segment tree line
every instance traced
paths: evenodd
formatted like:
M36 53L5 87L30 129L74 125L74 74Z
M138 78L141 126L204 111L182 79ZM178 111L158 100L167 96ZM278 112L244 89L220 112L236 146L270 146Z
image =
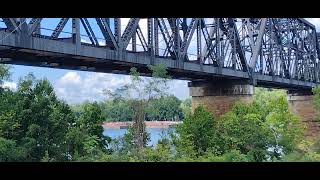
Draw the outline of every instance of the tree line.
M142 79L136 68L131 69L131 82L113 91L104 91L109 100L102 102L88 102L75 106L71 106L57 97L52 86L48 80L44 79L37 80L31 73L20 79L15 91L0 86L0 161L42 161L46 162L63 161L136 161L151 162L184 161L200 161L235 162L240 161L251 162L274 161L320 161L320 143L319 138L312 140L304 139L304 126L300 120L289 111L285 92L276 90L257 89L251 103L244 104L239 102L235 104L231 110L218 118L214 117L205 107L199 106L191 113L189 100L182 102L175 97L168 94L167 82L170 80L165 67L161 66L149 66L153 78ZM150 139L150 135L145 131L144 120L184 120L176 127L176 131L163 138L154 146L148 146L147 143ZM101 123L106 120L119 121L129 120L134 122L123 137L115 139L103 136ZM10 78L10 68L5 65L0 65L0 84ZM316 108L320 109L320 88L314 88Z
M179 100L176 96L172 95L167 95L156 99L150 100L147 106L146 121L181 121L185 118L187 114L191 112L191 97L184 100ZM134 117L134 112L130 105L131 100L125 99L115 99L111 100L109 99L103 100L105 101L97 102L102 111L102 116L105 122L119 122L132 121ZM86 104L90 104L89 100L79 104L74 104L70 105L72 110L78 115L79 115L81 111Z

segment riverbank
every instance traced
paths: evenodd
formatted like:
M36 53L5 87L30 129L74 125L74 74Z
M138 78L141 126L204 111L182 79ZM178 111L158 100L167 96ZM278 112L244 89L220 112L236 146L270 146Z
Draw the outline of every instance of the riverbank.
M147 128L168 128L176 126L178 124L182 123L182 121L145 121L146 127ZM127 122L104 122L102 125L104 129L126 129L134 122L130 121L125 121Z

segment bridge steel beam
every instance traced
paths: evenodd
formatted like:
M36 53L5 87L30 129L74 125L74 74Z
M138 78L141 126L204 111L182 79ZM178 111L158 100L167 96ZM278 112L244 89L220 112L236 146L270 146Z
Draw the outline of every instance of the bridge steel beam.
M2 18L4 22L8 29L8 30L12 31L16 29L18 29L19 31L17 21L16 22L15 18Z
M250 68L254 70L256 65L257 60L262 44L262 40L264 33L266 25L267 18L262 18L260 25L259 32L256 42L256 43L253 48L253 53L252 58L250 64ZM252 32L249 33L252 34Z
M0 49L0 55L4 58L15 58L24 52L24 56L29 56L25 52L28 52L30 56L33 56L33 59L37 59L40 63L42 56L37 55L39 54L50 54L50 57L59 57L75 59L73 63L86 63L87 59L95 59L94 61L107 63L116 62L122 62L128 66L141 66L145 67L149 64L151 64L151 56L147 53L136 53L128 51L123 51L121 56L119 56L119 51L105 48L84 45L82 42L80 45L79 28L79 19L74 18L73 23L75 27L74 32L76 39L75 44L56 40L51 40L49 36L48 38L36 37L23 37L19 34L10 34L10 32L0 31L0 38L4 40L0 43L1 47L12 53L6 53ZM165 64L171 73L176 73L176 78L181 79L197 80L198 79L208 79L217 77L234 78L248 79L250 78L247 72L226 68L220 68L205 64L201 66L197 63L185 61L182 67L176 67L176 60L168 58L158 57L154 57L154 64ZM257 86L279 86L297 88L311 88L317 85L313 82L304 81L293 79L288 79L280 77L274 77L266 75L256 74ZM17 63L19 62L12 61L12 63ZM26 61L25 64L31 63ZM78 62L80 58L82 61ZM60 66L55 67L59 68Z
M27 34L32 35L34 33L38 33L39 35L40 31L40 24L43 18L33 18L28 25L29 27L29 33Z
M60 34L65 26L69 19L70 18L62 18L59 22L55 29L54 30L51 36L51 38L58 38Z
M85 64L89 61L95 66L95 62L108 64L109 63L113 63L121 65L147 67L150 63L151 59L149 54L142 53L126 52L120 57L118 55L118 51L81 44L77 49L76 44L36 37L30 37L27 42L17 34L12 34L8 36L8 32L0 32L0 38L5 39L0 44L0 53L5 50L15 53L2 53L2 57L12 58L11 63L20 63L25 56L27 60L29 56L35 61L26 61L23 63L32 65L32 63L38 61L38 62L47 61L44 57L67 59L69 60L62 63ZM219 76L234 77L249 78L246 73L229 69L223 69L220 73L217 68L210 66L204 66L202 70L200 68L197 64L190 62L185 62L182 69L178 70L175 65L175 60L164 58L154 57L155 64L163 64L167 66L171 72L184 70L181 76L198 76L202 78L206 76ZM150 73L145 75L151 75ZM179 76L175 77L179 79ZM55 67L59 68L60 66Z
M147 35L144 35L140 22L140 18L130 18L122 34L120 18L114 18L114 33L110 28L108 18L96 18L97 23L107 43L107 46L100 46L96 39L94 30L86 18L72 18L72 38L58 38L60 32L66 24L68 18L62 18L52 37L35 33L33 36L25 36L38 29L42 18L33 18L26 29L23 25L19 28L19 21L14 18L2 18L7 26L4 31L0 31L3 39L0 43L0 58L22 59L23 56L34 55L33 61L22 63L30 65L45 58L42 54L49 54L46 58L65 58L75 61L67 63L86 66L90 59L91 66L95 66L94 69L100 69L96 63L115 64L121 62L119 66L133 66L146 67L146 62L150 64L162 63L168 65L169 71L174 74L177 79L206 80L221 78L227 79L238 78L245 80L254 78L253 84L257 86L276 87L291 89L312 89L319 81L319 42L314 25L302 19L292 18L248 18L244 19L232 18L209 18L161 18L147 19ZM80 20L83 24L92 43L82 43L80 36ZM133 37L138 37L142 43L144 48L138 51L135 47L131 50L127 48L131 39L134 45L136 39ZM195 58L187 54L191 50L195 50ZM63 63L55 68L65 67ZM16 33L12 30L17 30L22 33ZM11 62L18 63L18 59ZM192 42L194 37L196 43ZM197 30L196 36L193 34Z
M111 23L109 23L104 19L106 18L96 18L97 23L103 35L106 40L106 44L113 48L118 49L118 46L115 38L114 35L113 35L109 25Z

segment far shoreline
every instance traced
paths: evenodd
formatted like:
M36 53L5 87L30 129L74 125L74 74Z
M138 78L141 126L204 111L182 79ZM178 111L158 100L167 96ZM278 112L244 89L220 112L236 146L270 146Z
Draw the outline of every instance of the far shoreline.
M181 121L145 121L146 127L147 128L169 128L174 127L179 124L183 122ZM103 122L102 125L104 129L126 129L134 122L130 121L125 121L127 122Z

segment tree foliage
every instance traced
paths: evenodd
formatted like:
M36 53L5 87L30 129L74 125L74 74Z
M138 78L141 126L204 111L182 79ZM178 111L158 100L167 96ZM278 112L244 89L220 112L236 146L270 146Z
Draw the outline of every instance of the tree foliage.
M191 114L191 109L192 103L191 98L186 98L188 99L183 100L181 104L180 105L181 111L182 109L183 116L184 118Z
M0 89L1 91L1 86L4 80L8 80L10 77L10 66L4 64L0 64Z
M293 152L303 136L303 127L299 119L289 112L285 94L280 91L270 91L262 89L258 89L252 103L246 104L240 103L236 103L231 110L218 119L214 119L211 114L201 106L195 109L194 113L186 118L183 123L177 127L177 134L173 139L176 146L178 158L185 158L198 159L200 162L207 158L214 160L225 161L234 159L234 161L266 161L275 159L280 160L283 155ZM235 159L230 157L235 156Z
M147 137L145 127L144 121L146 120L148 106L150 101L157 98L164 96L167 92L168 87L166 82L171 78L167 74L166 67L163 65L158 65L154 66L150 65L149 69L152 73L152 78L142 78L136 68L131 68L130 72L131 82L118 88L114 91L106 90L105 93L115 101L126 99L130 103L129 105L132 110L133 114L133 130L128 132L133 132L133 140L136 145L141 149L145 146L146 139L143 137Z
M102 137L102 128L100 123L102 122L101 111L97 104L89 104L84 106L84 110L78 119L77 119L67 103L57 99L52 86L47 79L37 80L31 73L19 81L16 92L6 89L0 93L0 125L0 134L1 138L0 145L2 161L62 161L75 160L75 154L82 156L81 152L88 151L90 146L96 145L93 139L96 141L100 149L104 149L104 137Z
M45 162L64 161L132 161L157 162L170 161L231 162L292 161L320 161L320 143L319 138L314 141L303 140L303 126L299 119L289 112L285 91L257 89L253 100L250 104L236 103L230 111L218 118L214 118L211 112L200 106L191 113L191 98L181 101L167 92L168 88L167 84L169 77L164 66L149 66L153 78L141 78L136 68L131 69L131 82L113 91L106 92L111 98L103 103L91 102L85 102L79 105L70 106L63 101L58 99L51 84L45 79L37 80L31 73L20 80L15 91L5 88L0 89L0 161L41 161ZM144 120L183 120L183 123L178 125L175 132L159 141L154 147L148 147L147 143L151 136L145 131ZM128 121L133 120L134 124L128 130L124 137L112 140L104 136L102 124L105 120L116 121ZM10 75L8 66L0 65L0 85L5 80L9 79ZM320 109L320 88L314 88L316 108Z
M215 126L216 122L215 122L212 114L203 107L201 106L196 108L194 113L186 118L183 123L177 127L177 132L179 140L176 140L177 150L182 155L186 154L198 156L202 155L209 149L215 148L216 144L216 137ZM186 152L184 148L191 145L193 148Z
M148 120L155 120L174 121L181 120L183 117L183 113L181 108L180 107L181 101L176 97L172 95L161 96L160 98L151 100L147 107L147 111L146 115Z

